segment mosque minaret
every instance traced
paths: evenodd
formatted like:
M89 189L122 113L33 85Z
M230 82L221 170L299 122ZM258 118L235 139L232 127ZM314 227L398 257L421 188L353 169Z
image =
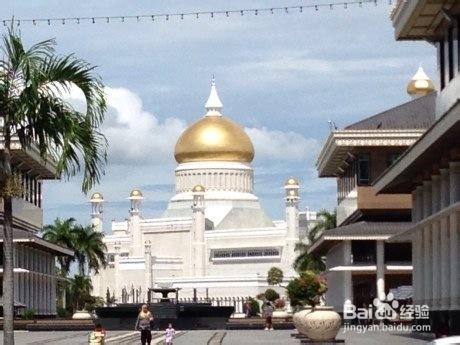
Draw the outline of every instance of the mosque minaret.
M262 208L253 188L254 171L251 164L255 154L252 142L242 127L223 114L223 105L219 97L213 79L210 94L205 106L205 115L188 127L177 140L174 155L178 164L175 170L175 194L170 200L161 218L146 218L142 212L143 193L135 188L129 196L131 205L128 217L125 221L111 221L112 233L106 235L104 240L107 246L108 267L92 277L95 295L104 296L108 289L118 301L144 301L148 287L169 286L181 288L181 296L191 296L195 288L199 293L217 297L255 296L267 288L266 273L273 266L281 268L287 280L295 274L292 266L295 256L294 248L299 239L299 181L294 178L288 178L285 184L286 219L275 221L269 218ZM90 201L92 205L91 217L92 223L98 231L102 231L102 207L104 200L101 193L94 193Z

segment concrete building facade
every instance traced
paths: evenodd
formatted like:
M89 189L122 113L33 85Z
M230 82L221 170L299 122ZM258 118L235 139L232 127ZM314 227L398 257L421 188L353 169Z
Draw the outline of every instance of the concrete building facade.
M399 193L412 193L412 212L414 223L410 228L394 239L411 239L413 246L414 284L414 304L426 304L431 308L430 317L433 331L460 334L460 272L459 268L460 224L460 92L459 29L460 3L456 1L415 1L398 1L391 16L395 30L396 38L400 40L424 40L434 45L438 53L439 90L436 99L436 121L423 136L398 159L388 171L375 182L375 189L380 195Z

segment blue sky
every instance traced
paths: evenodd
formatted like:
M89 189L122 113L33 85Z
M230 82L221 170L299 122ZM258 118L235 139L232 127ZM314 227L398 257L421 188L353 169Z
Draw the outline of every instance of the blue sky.
M204 104L208 95L211 75L216 74L218 90L224 105L224 114L244 125L253 140L256 150L256 158L254 162L256 191L268 213L275 218L283 217L283 181L292 174L302 180L302 207L333 209L335 202L335 181L317 178L314 164L319 150L329 132L327 120L332 120L340 127L409 100L404 88L420 64L435 79L435 50L431 45L421 42L396 42L390 20L388 1L379 1L379 5L351 6L347 9L339 8L284 15L253 15L192 19L174 19L151 22L147 20L105 24L21 24L21 33L27 44L51 37L56 38L58 52L64 54L72 53L98 66L97 71L108 88L109 109L104 129L110 144L108 165L101 185L97 187L106 197L105 220L107 225L112 218L123 219L127 216L129 191L136 187L145 191L144 216L155 216L161 213L173 192L175 162L172 153L178 135L188 123L204 114ZM86 1L79 5L74 1L59 0L11 1L2 4L1 18L15 18L149 14L153 13L283 6L318 3L323 1L193 1L129 1ZM74 217L84 224L89 221L89 207L86 197L80 193L80 178L68 182L58 181L46 182L44 207L46 224L56 217Z

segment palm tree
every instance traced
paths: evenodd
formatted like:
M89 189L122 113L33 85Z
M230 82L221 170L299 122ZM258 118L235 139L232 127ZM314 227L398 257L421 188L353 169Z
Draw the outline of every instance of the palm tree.
M86 271L87 266L89 271L94 270L97 274L102 266L104 269L107 265L107 262L105 252L107 248L103 240L103 233L96 231L93 226L77 226L74 230L74 249L79 268L79 274L84 276Z
M74 229L76 225L76 221L74 218L70 218L63 220L56 218L53 224L46 225L42 230L43 234L43 239L58 245L64 246L72 250L75 250ZM69 272L71 263L76 259L70 256L59 256L58 260L60 267L60 275L66 278Z
M4 221L3 226L3 245L4 251L3 280L4 344L14 345L13 320L14 313L13 302L14 295L13 265L12 198L22 194L15 188L17 181L12 169L12 140L19 140L22 149L26 150L36 148L44 162L55 162L58 174L67 178L83 171L82 191L86 193L100 178L103 173L102 167L105 163L107 142L99 130L105 114L106 104L103 86L98 77L93 74L94 67L72 55L66 56L57 56L54 49L55 40L45 40L27 49L23 44L20 36L12 28L3 37L3 56L0 60L0 116L3 124L0 130L3 147L0 153L0 191L3 202ZM76 87L81 90L86 101L86 108L84 112L79 112L62 98L64 92L69 92L71 87Z
M320 272L325 270L325 264L321 257L315 254L308 253L308 251L312 245L316 242L325 230L331 229L336 227L336 212L331 213L326 210L321 210L317 215L318 222L308 233L307 238L307 242L298 242L294 250L300 253L296 258L293 265L297 272L303 272L307 270L311 271Z
M88 276L77 275L70 279L69 290L69 297L72 302L72 306L78 310L84 307L84 304L89 300L91 296L91 292L93 288L91 280Z
M336 211L332 212L332 213L324 209L317 213L317 217L318 221L313 228L309 231L308 236L309 243L313 244L316 240L320 237L324 230L332 229L336 227Z

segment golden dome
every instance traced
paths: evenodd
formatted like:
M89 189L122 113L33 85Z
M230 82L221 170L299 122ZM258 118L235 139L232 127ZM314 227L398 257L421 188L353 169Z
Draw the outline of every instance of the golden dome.
M221 112L223 105L217 93L214 77L211 84L211 91L208 99L205 105L207 112L205 116L194 123L183 132L176 143L174 156L177 162L181 163L201 161L222 161L251 162L254 157L254 149L251 140L244 130L236 123L228 118L224 117Z
M133 189L135 190L132 190L130 194L130 198L143 198L143 195L141 191L137 189Z
M196 193L197 192L204 192L205 190L205 188L201 185L197 185L193 188L192 192Z
M176 143L174 156L177 162L181 163L199 161L226 161L251 162L254 157L254 149L251 140L244 130L238 124L231 120L222 116L207 116L197 121L184 131Z
M93 193L90 199L90 201L94 202L98 202L103 201L103 197L102 193L98 192L94 192L96 193Z
M414 96L422 96L427 94L435 90L434 84L431 80L426 74L421 66L420 66L418 70L409 83L407 87L407 91L409 95Z

